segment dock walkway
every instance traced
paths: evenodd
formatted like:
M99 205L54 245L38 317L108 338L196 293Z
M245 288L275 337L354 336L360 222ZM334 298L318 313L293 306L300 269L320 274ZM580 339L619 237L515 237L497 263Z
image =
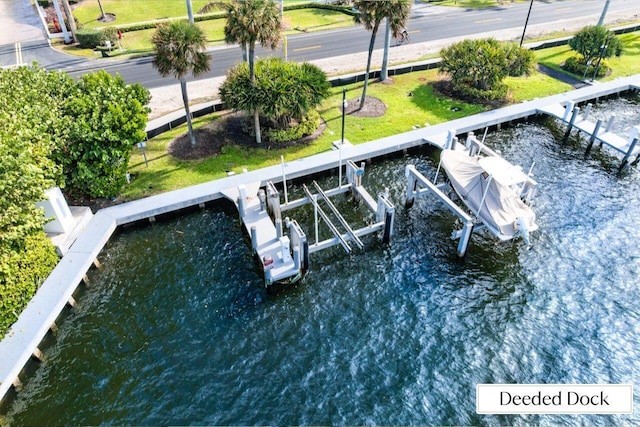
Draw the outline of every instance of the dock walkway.
M589 144L587 148L587 154L591 149L593 142L598 141L625 155L620 168L625 166L631 157L640 155L640 144L637 143L640 136L640 125L634 126L631 130L628 137L623 137L611 131L611 127L615 118L613 115L607 122L603 128L603 121L599 120L595 122L589 120L589 115L591 107L589 103L582 114L580 114L580 108L575 106L575 102L571 101L564 105L558 103L549 105L538 109L539 112L546 114L562 122L566 123L568 126L565 136L565 140L569 135L573 127L589 135Z
M198 205L223 197L222 191L250 182L260 182L263 186L267 181L282 182L282 165L275 165L266 168L232 176L103 209L97 212L21 314L0 344L0 400L4 397L32 355L38 351L38 346L61 312L106 243L117 227L163 214ZM564 105L570 101L581 102L627 91L640 86L640 74L540 99L538 99L423 128L365 143L345 147L341 150L343 163L349 160L356 162L390 154L427 143L439 145L440 137L452 129L464 133L503 123L536 115L539 109L552 104ZM335 168L339 161L339 154L337 149L301 159L286 162L285 166L287 179L295 179Z

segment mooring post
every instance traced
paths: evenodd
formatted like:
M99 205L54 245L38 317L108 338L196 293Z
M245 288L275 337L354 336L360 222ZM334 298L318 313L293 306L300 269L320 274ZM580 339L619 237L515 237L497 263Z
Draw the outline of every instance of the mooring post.
M242 184L238 186L238 191L239 193L237 201L238 203L238 208L240 215L241 218L245 218L244 217L246 213L245 211L246 207L246 189L245 185Z
M407 179L407 188L405 202L405 208L408 209L412 207L414 203L414 192L416 191L417 181L414 172L416 168L412 165L407 165L405 168L405 175Z
M473 230L473 222L468 222L464 224L464 225L461 231L460 239L457 250L458 257L463 257L466 253L470 240L471 235Z
M266 209L266 195L264 189L260 189L258 193L258 195L260 203L260 209L261 211L265 211Z
M564 141L565 143L568 138L576 120L578 116L580 111L580 107L575 107L572 114L571 118L569 122L567 130L563 138L563 143Z
M563 121L568 121L570 112L572 112L575 106L575 102L573 101L569 101L565 107L565 109L562 118Z
M387 207L385 213L385 222L383 236L383 240L382 238L383 243L389 243L393 234L393 228L395 209L392 207Z
M590 103L588 103L583 113L583 117L582 119L586 121L588 118L590 114L592 108L592 104Z
M585 152L585 156L588 155L594 143L600 128L602 124L602 120L599 119L596 123L594 130L590 138L587 148Z
M308 271L309 267L309 244L307 238L305 237L302 244L303 245L302 250L302 266L303 272L304 272Z
M255 225L251 227L251 245L254 252L257 252L258 241L257 236L257 229Z
M293 254L294 266L297 271L300 271L301 267L300 251L300 247L297 245L293 247Z
M628 150L623 159L621 164L620 169L621 170L625 167L637 144L638 142L638 137L635 137L632 142Z

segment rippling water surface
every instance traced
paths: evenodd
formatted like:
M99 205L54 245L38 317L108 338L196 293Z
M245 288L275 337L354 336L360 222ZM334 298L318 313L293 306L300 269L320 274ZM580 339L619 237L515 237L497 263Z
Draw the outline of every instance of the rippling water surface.
M363 182L373 195L387 187L397 206L394 242L388 247L369 237L366 252L346 257L338 247L312 256L310 273L300 286L275 295L265 292L234 214L219 207L148 227L124 232L100 254L103 270L91 272L91 286L78 295L78 307L62 321L55 341L45 349L47 361L29 377L23 391L3 408L5 423L20 425L154 424L228 424L543 425L639 425L639 415L485 416L475 414L475 388L477 383L630 383L637 387L640 368L640 256L640 174L637 166L620 175L615 171L621 158L604 149L584 158L585 140L560 143L564 129L550 123L519 125L488 136L487 143L526 169L533 163L540 190L534 204L541 230L533 233L531 250L519 242L500 243L487 234L474 235L465 261L458 260L450 236L454 218L435 198L425 197L407 211L402 207L405 188L404 166L410 162L429 177L435 173L437 154L427 152L368 165ZM613 100L596 106L596 118L617 111L620 133L640 122L637 98ZM313 239L311 210L291 211ZM349 209L348 221L365 224L370 219L366 211ZM335 177L320 180L325 189L337 184ZM350 203L336 200L345 212Z

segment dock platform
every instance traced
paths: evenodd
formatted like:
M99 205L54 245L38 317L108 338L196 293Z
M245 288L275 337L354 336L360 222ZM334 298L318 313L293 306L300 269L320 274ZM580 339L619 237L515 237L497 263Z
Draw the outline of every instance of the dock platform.
M640 137L640 125L634 126L631 130L628 137L623 137L611 131L615 116L611 116L603 127L604 122L600 119L595 122L589 120L589 114L592 106L588 103L581 115L580 107L576 106L575 102L571 101L564 105L558 103L538 108L539 112L550 116L568 125L565 135L565 139L567 139L573 127L589 136L589 143L585 153L589 153L594 143L598 141L600 146L605 145L624 155L620 168L621 169L628 165L631 157L636 156L635 164L640 158L640 145L638 141ZM638 84L633 86L637 88Z
M301 263L299 252L295 259L291 255L289 238L283 235L281 222L274 223L268 213L264 191L260 189L260 182L256 182L245 185L241 185L221 191L223 195L235 203L245 230L251 239L252 249L263 267L265 283L268 285L287 280L296 281L302 276ZM299 249L294 248L294 256Z

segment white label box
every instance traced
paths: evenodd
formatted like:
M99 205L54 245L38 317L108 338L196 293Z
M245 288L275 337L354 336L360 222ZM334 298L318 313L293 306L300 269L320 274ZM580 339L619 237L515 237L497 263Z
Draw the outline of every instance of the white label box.
M476 413L481 414L633 414L633 386L629 384L478 384L476 388Z

